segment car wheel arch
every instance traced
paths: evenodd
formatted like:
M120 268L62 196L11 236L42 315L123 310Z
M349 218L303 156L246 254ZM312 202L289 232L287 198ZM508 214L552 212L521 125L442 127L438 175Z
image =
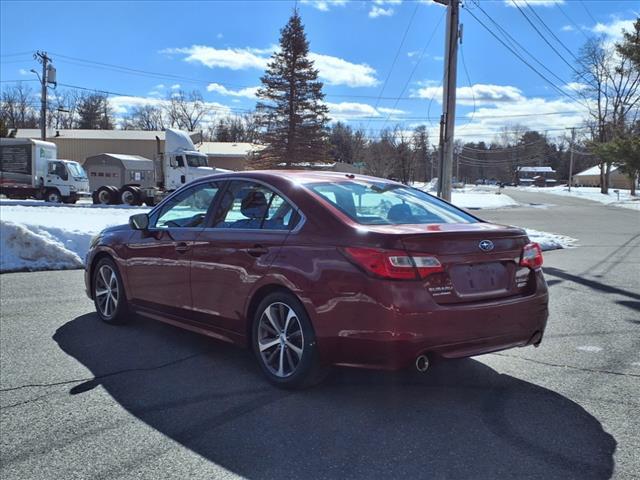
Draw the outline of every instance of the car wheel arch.
M247 306L245 318L246 319L245 332L246 343L247 347L251 348L252 334L254 318L257 309L261 301L268 295L277 292L281 292L289 294L295 297L304 306L304 304L297 294L289 288L279 284L267 284L260 287L253 293Z

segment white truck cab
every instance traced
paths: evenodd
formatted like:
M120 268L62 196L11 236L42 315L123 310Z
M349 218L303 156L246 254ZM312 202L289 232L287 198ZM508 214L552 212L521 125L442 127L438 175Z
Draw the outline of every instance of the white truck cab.
M49 193L45 199L54 202L58 202L65 199L67 203L75 203L80 196L90 196L89 181L86 173L81 165L77 161L59 159L48 160L48 165L46 178L44 186ZM62 198L55 198L59 195Z
M164 188L169 191L177 189L184 185L198 178L216 173L216 169L208 166L207 155L197 151L189 135L185 132L173 129L167 129L165 132L165 152L162 160Z

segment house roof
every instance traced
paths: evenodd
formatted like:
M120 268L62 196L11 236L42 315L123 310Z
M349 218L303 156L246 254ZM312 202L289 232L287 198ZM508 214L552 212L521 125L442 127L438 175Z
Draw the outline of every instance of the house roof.
M198 147L199 151L208 155L222 157L245 157L250 154L261 150L265 148L263 145L241 142L202 142Z
M518 167L518 171L523 172L533 172L540 173L542 172L555 173L555 169L554 171L550 166L525 166L523 167Z
M100 140L155 140L156 136L161 140L165 140L165 131L123 130L99 130L77 129L49 129L47 132L47 140L50 141L58 139L77 139ZM40 129L18 129L15 138L32 138L36 139L40 138ZM195 140L199 140L200 132L192 132L188 135Z
M599 176L601 172L600 165L596 165L594 166L589 168L585 170L574 175L574 177L581 176ZM610 171L613 172L617 170L619 166L613 165L612 165Z

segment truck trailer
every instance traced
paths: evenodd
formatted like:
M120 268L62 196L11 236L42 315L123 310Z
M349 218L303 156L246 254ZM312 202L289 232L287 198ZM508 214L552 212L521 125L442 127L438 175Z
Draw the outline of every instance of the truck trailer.
M157 148L156 156L153 161L140 156L105 153L86 158L84 166L89 176L91 190L94 203L103 204L120 204L139 205L143 203L153 206L169 193L197 178L225 171L209 167L207 156L197 150L188 133L168 128L165 132L165 152L160 149L160 139L156 136Z
M57 148L54 143L31 139L0 138L0 193L12 199L25 199L29 198L42 199L51 202L75 203L79 197L90 195L88 178L82 166L77 162L57 158Z

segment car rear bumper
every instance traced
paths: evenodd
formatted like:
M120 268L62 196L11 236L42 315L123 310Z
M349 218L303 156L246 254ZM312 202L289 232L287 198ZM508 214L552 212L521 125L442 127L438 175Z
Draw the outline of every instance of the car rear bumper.
M536 294L471 304L440 306L432 303L432 308L421 308L411 312L404 308L388 308L372 302L362 307L358 320L349 323L355 324L356 328L343 328L328 338L319 337L320 356L329 363L337 365L394 370L413 365L418 355L425 354L449 358L466 357L540 343L545 330L548 316L548 294L541 273L538 279L539 287ZM371 328L361 328L368 323Z

